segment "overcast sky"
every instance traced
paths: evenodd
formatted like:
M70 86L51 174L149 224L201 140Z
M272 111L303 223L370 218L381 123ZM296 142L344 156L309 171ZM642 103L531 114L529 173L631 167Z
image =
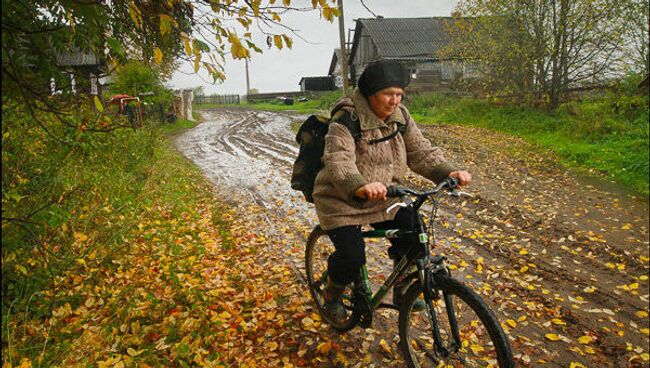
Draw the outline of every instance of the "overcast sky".
M264 35L260 34L254 37L256 44L264 50L263 54L253 52L249 65L250 87L262 92L277 92L300 91L299 82L303 76L323 76L327 75L333 52L339 45L338 20L330 23L320 17L317 11L305 13L287 14L283 16L283 22L297 31L304 40L295 35L291 35L294 43L292 49L267 48ZM183 64L167 84L174 88L191 88L203 86L206 94L246 94L245 65L244 60L234 60L227 54L225 67L226 81L220 84L212 84L206 72L200 71L198 76L194 74L192 64ZM458 0L410 0L406 1L388 0L364 0L365 5L374 13L388 18L449 16ZM362 5L361 0L343 0L344 16L346 31L355 27L355 19L375 17ZM297 6L303 1L309 5L312 1L294 0L291 4Z

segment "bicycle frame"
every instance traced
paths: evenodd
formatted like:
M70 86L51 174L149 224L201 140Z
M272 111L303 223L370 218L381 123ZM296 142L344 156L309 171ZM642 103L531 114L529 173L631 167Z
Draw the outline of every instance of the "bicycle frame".
M459 182L453 178L447 178L433 189L421 192L396 186L388 188L387 197L394 198L400 197L402 201L388 207L388 212L396 207L410 207L413 227L402 229L380 229L361 231L362 238L406 239L411 245L405 255L396 263L394 269L374 294L369 280L367 266L362 266L359 277L355 282L351 292L344 293L344 307L350 312L344 322L330 321L323 303L323 293L325 285L329 282L327 269L319 275L313 268L313 260L317 254L314 250L318 241L325 233L318 225L310 235L306 255L306 266L311 294L317 304L319 311L334 328L342 332L348 331L356 326L371 327L375 309L386 307L399 310L401 346L404 350L409 364L418 365L412 349L410 332L411 318L418 325L414 342L421 345L420 337L422 333L433 339L433 350L427 344L425 348L438 358L445 358L462 349L458 317L462 318L468 314L456 315L455 298L469 306L470 312L477 313L489 333L491 341L495 343L497 358L504 367L512 366L512 354L507 340L496 318L476 293L451 276L450 270L445 264L446 257L442 255L433 256L430 247L434 237L426 228L433 226L438 202L433 196L446 189L451 196L470 195L456 189ZM395 298L394 304L381 303L390 290L400 284L400 290L406 290L402 298ZM426 221L420 211L422 206L427 199L432 199L433 203L431 218ZM423 298L426 306L422 315L417 313L421 311L419 298ZM412 265L417 266L417 271L409 273ZM442 314L439 308L445 308L446 314ZM407 302L402 304L400 300Z
M370 307L371 311L380 306L390 307L393 305L382 305L381 302L388 292L395 284L397 280L404 272L407 266L415 260L418 260L417 264L420 281L424 283L424 266L431 257L426 226L421 215L419 213L419 209L425 201L427 197L420 197L408 205L414 208L412 222L415 225L413 230L397 229L381 229L366 231L362 232L362 238L369 238L406 239L417 240L413 243L418 243L421 247L411 247L407 253L397 264L395 268L375 294L373 295L368 278L368 274L366 265L362 265L361 276L361 282L366 301Z
M413 216L416 230L386 229L371 230L362 232L363 238L409 239L417 239L418 247L414 246L410 248L406 255L398 262L394 270L374 294L372 292L366 264L361 267L360 285L366 306L365 312L369 314L366 318L372 319L372 314L375 309L382 307L398 309L395 305L381 303L388 292L396 283L399 277L403 275L409 264L415 262L418 270L417 276L423 288L424 298L429 312L428 315L434 341L438 352L444 357L450 353L449 349L444 347L438 324L437 316L432 304L437 297L432 290L437 290L433 274L442 270L449 272L443 265L444 256L437 256L432 258L429 243L426 226L419 212L420 207L425 202L424 198L420 198L410 205L414 208ZM456 318L452 300L449 295L445 294L443 296L455 346L451 350L456 350L461 346L461 342ZM433 272L424 272L431 263L434 267ZM415 275L406 275L406 279L415 278Z
M361 271L361 282L366 300L368 304L373 310L379 307L394 307L388 304L382 305L381 302L388 292L395 284L399 277L403 275L408 265L416 259L421 257L422 252L422 248L426 249L428 254L428 241L426 233L420 233L416 231L408 231L397 229L388 229L386 230L372 230L363 232L362 235L365 238L379 238L396 239L414 237L418 237L421 247L411 247L408 252L397 264L393 272L389 275L384 283L379 288L376 293L372 294L368 276L367 266L363 265Z

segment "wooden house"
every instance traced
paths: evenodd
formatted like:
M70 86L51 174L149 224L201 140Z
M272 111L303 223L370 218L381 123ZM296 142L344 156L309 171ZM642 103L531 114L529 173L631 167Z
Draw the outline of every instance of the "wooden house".
M336 48L333 53L328 72L328 75L334 78L334 84L336 88L343 88L343 79L342 75L343 75L342 69L341 58L341 48Z
M411 84L406 90L410 93L433 90L444 90L453 89L455 81L462 77L467 79L480 78L477 67L473 64L462 60L441 57L440 51L452 41L446 28L455 20L451 17L407 18L379 18L357 20L348 60L351 84L355 85L358 78L365 67L369 62L382 59L394 60L403 63L411 72Z

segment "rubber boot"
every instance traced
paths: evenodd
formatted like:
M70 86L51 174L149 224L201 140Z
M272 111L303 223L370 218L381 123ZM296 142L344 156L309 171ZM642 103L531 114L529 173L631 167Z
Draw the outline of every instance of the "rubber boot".
M406 280L400 280L394 285L393 290L393 304L400 306L405 293L410 285ZM413 306L413 311L420 311L425 310L426 306L422 299L417 299ZM415 265L413 266L405 273L409 274L416 271ZM393 260L393 269L397 267L398 260Z
M323 292L324 306L324 311L327 317L335 324L343 324L347 318L347 313L341 297L346 287L333 282L328 276L328 282L326 287Z

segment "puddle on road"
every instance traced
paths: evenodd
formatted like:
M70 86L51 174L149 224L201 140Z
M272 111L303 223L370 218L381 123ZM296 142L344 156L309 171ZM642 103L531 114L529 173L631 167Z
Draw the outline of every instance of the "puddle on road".
M205 121L177 138L175 142L177 148L200 168L206 177L214 183L224 195L229 189L235 194L249 196L258 204L270 210L285 210L292 208L313 220L312 210L304 201L301 194L290 188L290 177L292 165L298 150L294 135L290 127L294 118L288 115L263 111L233 110L203 111ZM280 202L282 208L274 208Z

